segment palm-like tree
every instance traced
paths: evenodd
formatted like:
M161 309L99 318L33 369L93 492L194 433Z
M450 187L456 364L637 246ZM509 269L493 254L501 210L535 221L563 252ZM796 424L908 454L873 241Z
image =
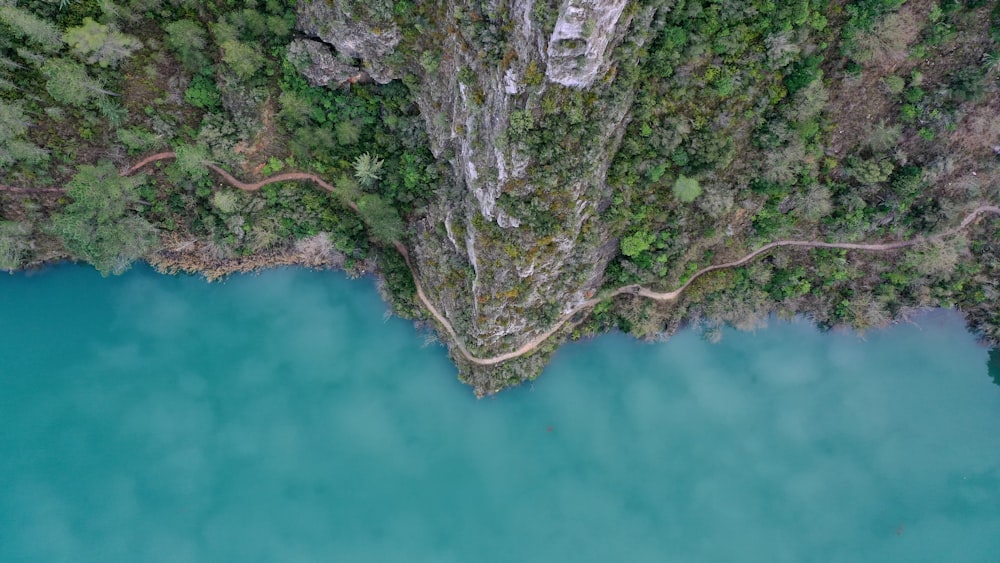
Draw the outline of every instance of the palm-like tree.
M383 160L366 152L355 159L353 166L357 180L365 187L369 187L373 185L381 179L380 172L384 163Z

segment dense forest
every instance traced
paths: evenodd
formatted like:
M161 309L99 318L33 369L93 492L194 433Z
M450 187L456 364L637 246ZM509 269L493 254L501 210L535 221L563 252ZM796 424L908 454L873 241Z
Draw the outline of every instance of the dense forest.
M17 270L68 258L87 262L105 274L120 274L139 259L168 272L195 271L214 277L235 271L288 263L341 266L352 272L380 271L387 296L401 315L424 318L407 265L392 243L416 246L428 207L460 188L445 154L431 154L434 131L465 132L445 114L425 115L413 96L420 83L449 68L434 46L460 40L477 61L500 68L511 63L511 14L498 2L346 1L355 17L402 30L391 59L397 78L381 84L362 72L323 84L313 76L294 0L207 1L179 0L0 0L0 269ZM530 193L512 181L496 203L540 239L559 242L576 201L563 188L586 160L586 144L601 134L594 119L625 99L628 110L620 142L601 181L610 197L597 194L600 229L582 229L609 262L598 285L604 293L629 283L669 291L697 271L781 238L849 242L906 240L952 228L972 207L1000 202L1000 4L983 0L641 0L626 3L626 16L647 15L649 41L622 39L613 46L613 63L597 88L546 85L541 63L526 63L524 103L511 113L497 144L517 145L531 160L524 166L538 188ZM986 341L1000 342L1000 220L986 217L959 236L879 254L827 249L777 249L758 261L701 277L677 303L664 304L622 295L603 301L561 336L575 338L613 328L651 339L669 334L685 321L700 325L710 339L725 324L752 329L772 314L807 314L822 326L878 327L921 307L959 307ZM287 171L306 171L326 178L334 192L295 182L277 182L252 193L227 186L205 164L214 164L249 182ZM505 227L479 219L473 223L515 265L548 247L527 248ZM529 16L540 29L553 30L560 3L538 0ZM526 368L493 368L489 376L510 385L538 373L533 363ZM484 99L470 67L455 73L472 106ZM177 155L128 175L122 173L145 156L168 150ZM554 320L559 310L543 305L523 313L541 323ZM442 272L441 277L461 277L466 266ZM496 299L517 299L517 286Z
M266 265L246 258L319 235L345 257L344 267L354 269L371 257L372 246L401 236L403 215L418 209L438 179L439 167L429 153L423 126L403 84L357 84L349 89L309 87L288 51L295 22L294 2L174 2L46 1L9 3L0 9L0 160L4 184L18 189L0 193L0 268L13 269L67 257L86 261L105 274L121 274L135 259L146 259L168 271L191 270L224 273L247 264ZM336 195L285 183L272 185L253 195L221 186L204 165L209 162L225 166L241 177L261 177L285 170L310 170L328 177L338 188ZM119 175L127 164L156 151L175 151L178 158L168 165L127 178ZM189 240L199 240L199 254L189 256L169 251ZM349 211L344 201L357 201L363 218ZM36 188L66 188L64 193Z

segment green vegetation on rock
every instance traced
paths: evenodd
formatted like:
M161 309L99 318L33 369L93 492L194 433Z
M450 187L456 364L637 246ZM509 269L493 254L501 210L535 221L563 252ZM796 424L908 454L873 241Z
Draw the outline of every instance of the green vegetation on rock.
M104 273L120 273L133 259L146 258L162 269L222 273L274 263L340 264L356 272L382 267L393 304L408 315L420 314L392 243L403 242L428 293L475 354L488 355L516 349L557 322L570 306L637 283L660 292L676 289L704 266L733 260L777 239L847 242L907 240L952 228L972 207L1000 201L1000 120L993 106L1000 95L1000 7L988 2L906 2L902 0L694 2L536 2L529 14L512 11L510 2L269 1L249 3L137 0L24 1L0 5L0 268L18 268L67 257L89 261ZM915 307L958 306L987 341L1000 340L998 224L986 217L949 242L881 253L781 249L735 269L715 271L694 281L675 305L659 306L620 294L564 333L579 336L613 327L641 336L666 335L687 318L707 325L757 326L769 313L809 315L822 325L879 326ZM497 389L537 374L554 343L523 359L493 367L461 366L463 377L481 389ZM223 187L208 162L251 184L276 173L307 172L325 179L332 193L304 183L275 183L251 193ZM171 149L177 158L150 164L143 179L117 175L145 156ZM608 26L568 22L582 13ZM561 33L580 32L548 45L558 24Z

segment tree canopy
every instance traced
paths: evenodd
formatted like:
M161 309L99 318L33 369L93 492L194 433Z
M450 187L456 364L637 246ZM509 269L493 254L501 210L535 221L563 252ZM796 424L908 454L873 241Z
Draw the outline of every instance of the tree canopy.
M622 252L625 256L631 257L635 257L648 250L655 240L656 235L647 231L643 230L622 238L620 244Z
M384 164L383 160L366 152L360 155L353 163L353 167L355 170L355 176L360 183L366 187L372 187L381 177L380 173Z
M388 243L398 240L402 237L404 226L402 219L394 207L386 200L374 194L365 194L357 203L359 211L370 230L372 236L377 240Z
M48 152L25 139L25 135L31 123L24 113L20 103L8 103L0 101L0 170L16 162L36 163L48 158Z
M47 78L46 89L53 98L58 102L74 106L84 106L97 96L111 94L102 88L100 83L89 74L84 66L71 60L63 58L54 58L45 62L41 69L43 75Z
M86 17L83 21L82 25L68 29L63 36L65 41L71 46L74 52L89 64L98 64L102 67L117 67L120 62L131 55L134 51L142 47L142 43L136 38L120 31L116 27L95 22L92 18Z
M74 200L52 218L52 230L73 254L86 260L104 275L113 274L118 275L127 270L132 262L146 253L154 243L155 228L134 210L139 202L138 189L145 181L144 176L122 177L111 163L104 162L95 166L82 166L67 185L67 194Z
M697 180L683 175L680 175L676 180L673 189L673 193L681 202L688 203L693 202L702 192L702 188Z
M45 51L52 52L59 50L63 45L62 36L57 27L51 23L40 18L28 11L14 6L2 6L0 10L0 21L11 27L18 36L26 38L37 45Z
M208 43L207 35L203 26L197 22L184 19L165 24L164 29L167 33L166 44L177 53L182 65L190 72L200 72L211 63L204 51Z

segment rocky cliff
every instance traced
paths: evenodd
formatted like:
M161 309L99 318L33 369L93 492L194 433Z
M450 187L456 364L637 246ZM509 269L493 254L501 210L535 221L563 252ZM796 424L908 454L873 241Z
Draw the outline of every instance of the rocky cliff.
M410 88L425 120L435 156L450 163L454 175L416 226L412 244L420 273L432 296L475 354L491 355L517 348L593 293L599 285L610 253L602 250L610 238L596 218L597 209L610 198L605 176L628 119L633 89L622 70L634 62L651 24L652 14L622 0L565 0L558 4L529 0L484 1L446 0L399 15L370 2L335 1L304 3L299 12L299 29L329 50L304 70L315 74L325 58L353 64L379 83L401 78ZM516 369L503 377L521 377Z

